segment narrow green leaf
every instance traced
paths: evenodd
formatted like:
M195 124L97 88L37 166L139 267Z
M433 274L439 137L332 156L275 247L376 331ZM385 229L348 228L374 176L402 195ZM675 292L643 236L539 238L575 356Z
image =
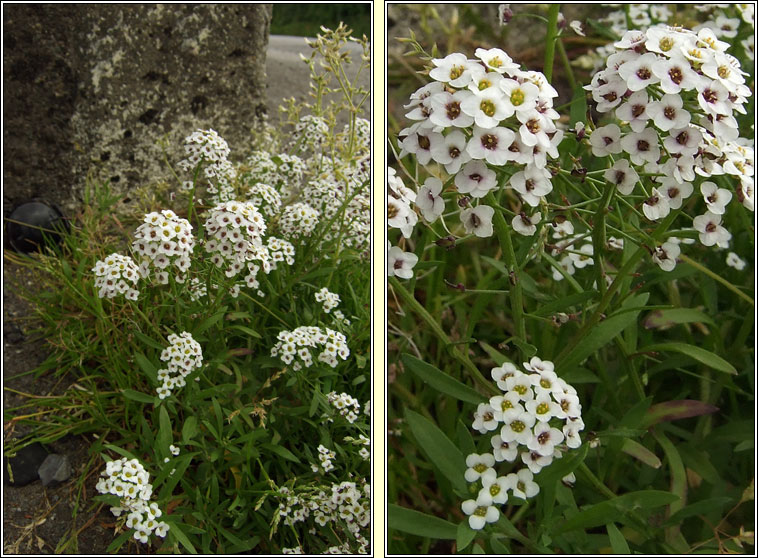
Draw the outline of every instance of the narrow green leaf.
M474 389L463 384L433 366L407 354L400 356L404 366L432 388L440 392L451 396L462 401L477 404L487 401L487 398L480 394Z
M149 379L154 383L158 384L157 377L157 368L150 360L146 358L144 354L138 352L134 356L135 360L140 367Z
M456 424L456 430L459 446L462 451L465 455L476 453L476 447L468 426L465 425L460 418L459 418Z
M695 516L713 514L720 517L720 511L728 504L732 502L732 497L721 496L699 501L683 508L670 516L663 524L663 527L680 525L684 519Z
M625 437L620 450L637 459L643 463L653 468L657 469L661 467L662 463L660 459L652 452L637 442Z
M406 419L411 428L414 436L432 464L434 464L451 483L462 496L468 494L467 487L464 477L466 467L464 457L459 448L433 423L417 413L406 409Z
M440 539L457 540L458 526L446 520L393 504L388 504L387 516L388 518L388 528L414 535L436 539Z
M676 308L664 310L656 310L649 313L643 322L644 327L650 329L664 329L676 324L689 323L703 323L711 325L715 325L713 319L707 314L699 310L687 308Z
M143 403L152 404L156 404L156 396L151 396L147 394L133 390L129 389L125 389L121 391L125 398Z
M197 432L197 420L195 416L189 416L185 421L182 428L182 442L185 444L192 439Z
M470 528L467 518L459 524L457 529L456 546L457 551L460 552L469 546L474 539L477 533L478 532Z
M273 444L267 444L269 443L261 445L263 449L267 449L280 456L296 463L302 462L291 452L287 449L282 446Z
M631 554L627 541L621 532L612 521L606 525L606 528L610 539L610 543L614 554L623 554L627 555Z
M129 332L134 335L137 339L146 345L155 349L161 351L165 348L163 345L137 330L133 330Z
M169 447L173 441L173 436L171 423L166 406L160 406L159 411L159 420L158 445L157 452L161 458L166 457L170 455Z
M480 340L479 344L483 349L494 361L498 367L507 362L511 362L508 358L496 349L490 345Z
M578 529L586 529L603 525L613 521L626 522L629 518L629 512L633 510L640 510L651 514L653 508L664 506L678 500L678 496L669 492L654 490L643 490L616 497L603 502L586 507L577 514L571 517L557 529L556 534L563 533Z
M674 400L652 405L645 414L641 427L648 428L660 422L677 420L714 413L720 409L709 404L695 400Z
M118 536L106 549L106 553L110 554L115 553L121 548L121 546L133 537L133 530L130 529Z
M626 311L610 317L594 326L574 347L561 362L557 362L556 366L560 365L563 368L569 368L573 366L581 364L584 360L596 351L607 344L627 327L635 323L642 309L638 308L631 311Z
M552 301L540 306L540 307L532 313L538 316L547 316L555 314L559 312L565 312L571 308L582 304L593 297L594 293L591 291L583 291L583 292L570 295Z
M230 326L230 329L235 329L242 332L251 337L260 339L262 336L252 329L248 327L240 325L234 325Z
M193 330L193 336L199 335L215 324L219 322L224 316L228 307L223 306L218 312L211 316L205 319L198 327Z
M586 123L587 115L587 93L580 84L574 89L570 109L570 128L574 128L575 124L578 122Z
M716 370L730 374L736 375L737 371L730 363L717 355L703 348L684 343L676 342L666 342L668 343L655 344L639 349L640 353L657 351L668 352L678 352L686 355Z
M173 521L166 516L165 522L169 525L169 532L176 540L182 544L187 551L191 554L198 554L195 548L192 544L187 536L183 531L180 526L181 524Z
M503 542L501 542L499 537L495 533L489 538L490 545L494 553L502 555L510 555L511 551L509 547Z

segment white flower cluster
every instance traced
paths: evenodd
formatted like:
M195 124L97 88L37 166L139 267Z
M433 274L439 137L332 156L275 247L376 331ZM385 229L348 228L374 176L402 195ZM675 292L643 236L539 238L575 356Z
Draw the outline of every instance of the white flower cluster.
M508 183L528 207L537 207L545 195L552 191L551 174L547 167L547 157L558 157L557 147L564 134L555 126L559 115L553 108L553 100L558 94L541 72L523 71L503 50L478 48L475 52L476 60L469 60L464 54L456 53L432 61L435 67L428 74L434 81L411 94L407 117L417 122L400 132L402 143L401 157L409 153L414 153L419 164L424 165L434 162L445 167L446 172L455 176L454 183L458 197L479 200L498 187L497 173L489 167L520 166ZM415 198L415 205L428 222L433 222L444 213L445 201L442 197L442 180L432 177L423 184ZM459 214L466 232L481 237L492 236L493 208L477 202L476 207L467 207ZM515 231L528 236L533 235L542 216L538 211L530 215L523 211L511 221ZM400 222L399 226L407 238L412 223Z
M150 502L153 488L149 481L149 474L140 462L136 459L121 458L107 463L106 468L96 486L97 491L102 494L111 494L121 498L120 506L110 508L111 512L118 518L123 512L128 512L126 523L127 527L134 529L134 539L146 544L150 535L154 533L160 537L165 537L169 527L168 523L156 521L163 514L155 502Z
M330 313L332 309L336 308L340 302L340 297L338 294L330 292L325 286L315 294L315 298L317 302L322 302L323 309L325 313Z
M213 129L208 130L198 130L185 138L185 151L188 157L178 163L179 168L186 172L193 172L199 164L203 164L203 171L206 178L209 182L208 192L215 203L228 200L232 194L232 182L235 178L236 172L233 165L227 160L230 152L227 142ZM185 181L184 185L185 189L191 189L193 185L192 181Z
M121 255L117 253L112 253L102 261L98 261L92 269L96 276L95 283L100 298L112 298L123 293L127 299L137 300L139 293L136 286L140 277L140 270L130 257Z
M357 439L352 437L348 436L343 439L346 442L352 443L354 445L359 445L364 446L358 451L359 455L364 461L368 461L370 458L370 439L367 437L361 434Z
M274 156L274 161L279 163L277 170L279 178L280 191L284 197L299 193L303 178L307 168L305 161L296 155L290 155L285 153L281 153Z
M336 457L336 453L332 450L331 450L320 444L317 449L318 449L318 455L321 467L325 473L330 471L334 469L334 467L331 460ZM318 472L318 466L312 463L312 469L314 472Z
M157 269L156 278L159 284L167 284L169 280L169 274L167 268L172 265L177 267L179 271L175 276L175 280L179 283L185 282L185 275L191 264L191 257L195 244L195 240L192 234L192 227L187 220L179 217L172 210L164 210L159 213L154 211L146 215L142 224L137 228L132 246L133 251L141 258L140 267L141 276L148 277L151 265Z
M327 399L340 413L351 424L357 420L360 412L360 404L357 399L346 393L337 394L337 393L333 391L327 394Z
M333 529L341 530L340 525L344 525L355 539L359 547L352 549L348 546L332 547L327 553L365 554L369 543L361 530L370 524L370 485L362 479L359 483L346 481L323 488L316 493L312 491L295 494L287 487L280 487L279 492L282 499L278 507L279 514L285 524L292 526L299 522L305 522L310 516L321 528L331 524Z
M616 123L594 129L590 138L593 154L598 157L623 154L605 174L606 180L616 184L620 194L629 195L642 189L645 197L641 210L650 221L665 218L672 209L679 209L697 188L701 193L706 212L693 218L693 225L703 246L728 247L732 234L721 224L726 205L735 197L750 211L754 211L754 149L751 141L740 137L735 113L746 113L745 104L751 93L737 59L726 53L728 43L720 40L710 27L703 27L696 33L687 29L658 25L644 31L630 30L614 45L618 51L608 57L605 69L596 73L587 89L591 91L599 112L615 111L615 116L631 129L624 132ZM707 178L719 175L733 176L739 184L734 193L700 177ZM648 190L638 178L642 172L654 175L652 188ZM632 165L643 168L639 172Z
M169 346L161 352L160 360L168 363L168 368L158 370L158 379L162 381L162 386L157 388L158 398L163 399L170 395L173 388L180 388L186 386L186 377L201 366L203 358L200 344L194 340L191 334L185 331L178 335L172 334L168 336Z
M249 183L263 183L276 187L280 186L280 177L277 164L273 159L271 154L267 151L254 151L246 160L246 166L249 170L244 175L244 179Z
M581 269L594 264L593 254L594 250L592 242L588 232L576 233L573 224L567 220L558 220L549 224L554 242L549 246L551 256L559 258L558 263L563 270L570 275L574 275L577 269ZM622 250L624 246L624 239L611 236L606 239L606 247L611 250ZM552 275L554 280L561 281L565 276L558 270L553 268Z
M206 236L205 250L212 255L211 260L216 266L224 268L225 276L232 278L245 268L249 272L244 281L257 286L256 276L261 267L267 275L272 268L270 251L263 241L263 236L266 231L266 222L253 203L232 200L218 205L210 211L205 223ZM254 262L260 262L260 266Z
M358 117L355 121L355 128L354 128L357 151L362 152L367 152L370 150L371 128L371 124L369 120ZM345 125L342 134L344 138L349 136L349 126Z
M492 453L469 455L466 460L467 468L465 478L468 483L481 482L481 488L476 499L468 500L462 504L463 511L469 516L469 523L472 529L482 529L486 523L497 521L500 514L496 505L507 503L509 493L524 500L539 493L539 487L533 480L533 475L562 455L560 447L577 448L582 444L578 433L585 427L581 415L581 405L574 388L556 375L553 363L534 357L522 365L527 372L519 370L515 365L507 363L490 371L493 378L503 393L478 406L472 427L483 434L499 430L491 439ZM528 468L499 477L494 467L496 462L514 462L519 455L519 447L523 449L519 457Z
M284 208L279 218L279 228L284 236L295 239L310 236L319 222L320 216L319 211L315 209L308 204L303 202L298 202Z
M192 278L189 283L189 291L190 299L194 302L207 295L207 289L206 285L197 278Z
M252 203L263 213L270 217L272 217L280 212L282 202L281 197L274 187L261 182L255 182L250 185L247 191L247 201Z
M286 365L295 362L292 366L294 370L310 367L313 363L313 357L311 350L323 345L323 351L318 355L317 360L325 363L334 368L338 365L338 358L346 360L350 353L344 334L325 327L325 333L321 328L313 326L301 326L292 331L281 331L277 337L278 341L271 350L271 357L279 356Z
M296 125L291 137L290 146L297 149L298 152L310 151L314 153L321 150L325 138L329 136L330 131L327 123L323 118L313 115L303 115Z

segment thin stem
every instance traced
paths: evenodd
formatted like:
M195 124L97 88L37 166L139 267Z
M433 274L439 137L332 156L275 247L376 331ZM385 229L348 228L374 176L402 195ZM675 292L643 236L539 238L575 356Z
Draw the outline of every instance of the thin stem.
M515 253L511 239L511 231L505 220L502 213L495 211L493 218L493 224L502 250L505 263L512 275L512 281L513 287L511 290L510 297L512 313L515 329L515 337L525 342L527 341L524 317L523 301L523 297L520 273L516 260ZM487 203L491 205L496 205L496 201L493 194L489 193L486 198Z
M548 82L552 81L553 66L555 54L556 42L558 34L557 25L560 8L560 4L552 4L549 8L548 14L547 31L543 72Z
M754 300L740 290L735 286L719 275L710 270L684 254L681 254L677 257L681 260L717 281L749 303L751 306L755 306Z

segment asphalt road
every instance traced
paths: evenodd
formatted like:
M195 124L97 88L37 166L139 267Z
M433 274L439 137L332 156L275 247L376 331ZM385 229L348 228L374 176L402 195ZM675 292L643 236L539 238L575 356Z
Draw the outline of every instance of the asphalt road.
M300 53L309 58L312 50L306 43L303 37L272 35L269 39L266 65L267 81L267 105L273 121L279 105L284 98L293 97L300 102L309 102L313 100L309 95L309 69L307 64L300 59ZM358 67L362 50L359 44L348 42L343 48L351 54L352 63L346 70L347 75L352 78L356 74ZM364 70L359 78L358 83L363 87L370 90L370 71ZM370 98L361 117L370 119Z

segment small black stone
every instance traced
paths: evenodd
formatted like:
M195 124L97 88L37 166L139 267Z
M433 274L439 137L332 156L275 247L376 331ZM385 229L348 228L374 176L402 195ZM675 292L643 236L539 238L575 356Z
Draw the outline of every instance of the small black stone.
M68 228L68 223L59 208L44 202L35 200L18 205L7 218L6 230L10 246L17 252L28 253L39 250L43 245L46 238L56 243L61 241L61 232L65 232Z
M38 469L49 455L40 443L34 443L19 450L13 458L4 457L4 483L13 486L24 486L38 479L39 478Z

